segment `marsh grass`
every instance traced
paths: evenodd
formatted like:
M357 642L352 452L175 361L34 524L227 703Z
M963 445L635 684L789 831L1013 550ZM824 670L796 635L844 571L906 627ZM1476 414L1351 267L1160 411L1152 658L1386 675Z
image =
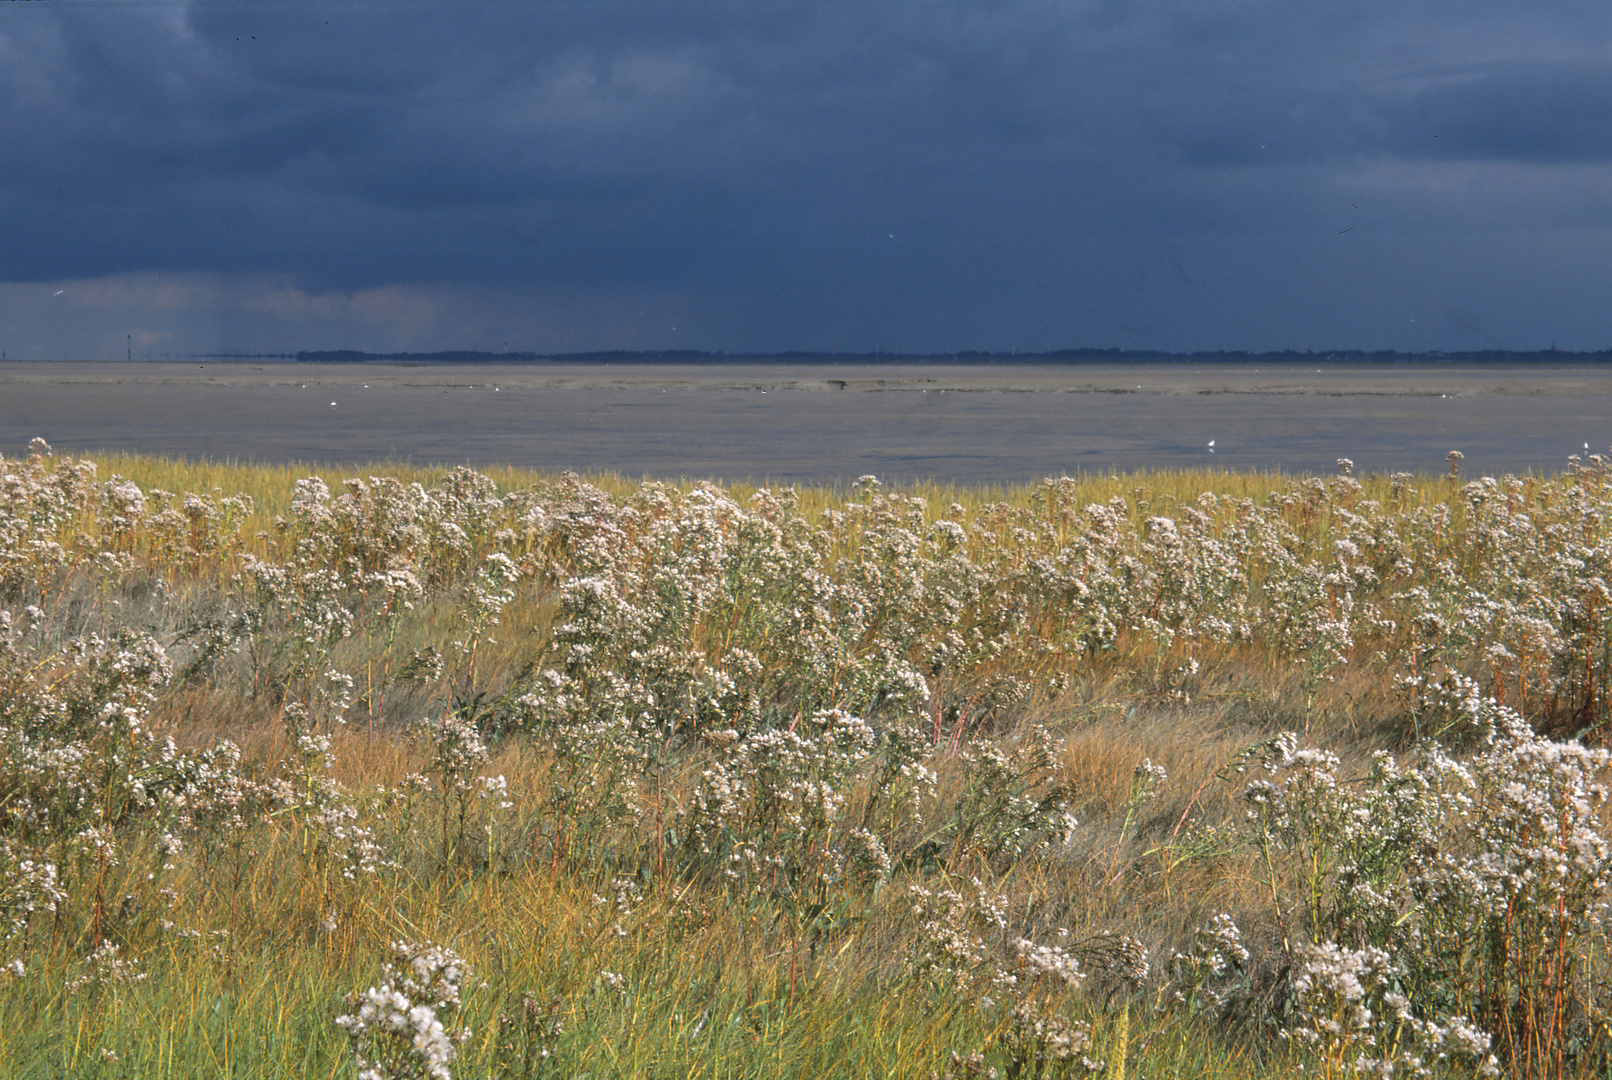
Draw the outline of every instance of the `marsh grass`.
M1063 478L1018 489L778 490L381 466L344 472L123 458L73 462L41 447L0 467L0 932L0 1073L10 1076L1254 1076L1302 1068L1340 1075L1587 1075L1607 1068L1606 799L1608 692L1608 477L1597 458L1560 477L1484 479L1171 473Z

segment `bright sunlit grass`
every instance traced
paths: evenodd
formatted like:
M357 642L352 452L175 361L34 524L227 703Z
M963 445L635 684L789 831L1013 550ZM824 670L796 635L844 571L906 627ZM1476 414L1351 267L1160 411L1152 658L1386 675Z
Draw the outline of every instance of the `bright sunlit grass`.
M1608 720L1612 480L1598 462L1553 478L1309 478L1210 472L1083 476L1012 488L774 489L382 466L345 470L114 458L61 461L42 448L0 464L0 1075L11 1076L1140 1076L1253 1077L1303 1068L1329 1075L1590 1075L1607 1069L1607 754Z

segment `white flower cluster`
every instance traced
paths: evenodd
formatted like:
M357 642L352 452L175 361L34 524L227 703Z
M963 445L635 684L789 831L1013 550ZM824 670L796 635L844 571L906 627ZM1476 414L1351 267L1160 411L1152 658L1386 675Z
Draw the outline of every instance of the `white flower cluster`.
M426 725L426 732L432 754L432 761L427 770L439 777L442 791L460 793L468 791L477 783L476 774L490 760L490 753L475 726L463 717L450 714Z
M949 888L931 888L916 884L908 885L907 893L913 914L919 921L921 936L915 946L911 961L913 968L950 982L955 988L965 989L973 985L991 947L991 939L997 939L1007 925L1006 896L988 892L976 877L970 881L970 896Z
M449 1065L454 1056L455 1048L432 1007L427 1004L415 1004L404 994L390 985L370 988L357 997L357 1012L337 1017L336 1023L347 1031L354 1045L360 1080L402 1080L415 1077L427 1077L431 1080L452 1080ZM396 1042L406 1044L408 1056L399 1061L387 1060L399 1056L393 1047Z
M1027 939L1020 939L1014 944L1027 976L1031 979L1050 978L1060 981L1068 987L1079 987L1086 979L1086 974L1081 968L1078 960L1061 946L1039 945Z
M1243 942L1241 931L1232 917L1223 911L1212 916L1208 923L1196 931L1188 952L1173 952L1169 965L1173 981L1172 998L1193 1016L1203 1008L1218 1008L1225 1004L1237 988L1235 978L1248 964L1251 955Z
M1310 1048L1329 1066L1361 1076L1429 1077L1435 1067L1459 1064L1481 1077L1492 1078L1500 1074L1499 1060L1491 1053L1492 1037L1472 1027L1464 1016L1454 1016L1437 1023L1414 1015L1408 998L1387 988L1402 977L1385 950L1373 947L1350 949L1330 943L1301 946L1299 972L1294 981L1294 1022L1285 1033Z
M865 884L887 878L892 865L885 842L866 825L847 826L842 820L850 785L873 765L879 737L865 720L841 710L821 710L785 729L742 735L732 729L708 731L704 740L713 755L678 818L679 830L688 836L686 858L711 868L734 885L747 885L764 893L789 894L840 881L848 871Z
M1016 1077L1027 1070L1030 1076L1040 1076L1050 1068L1055 1070L1052 1075L1097 1075L1104 1071L1104 1063L1090 1058L1085 1052L1092 1048L1091 1025L1084 1021L1074 1021L1060 1013L1043 1011L1033 1000L1025 1000L1009 1010L1008 1029L1002 1039L1010 1058L1008 1074Z
M98 986L102 987L141 982L147 978L147 973L139 970L139 960L122 957L120 946L110 941L103 941L84 959L85 973L67 980L65 988L69 993L86 986Z
M455 951L431 944L396 941L391 946L397 965L385 965L386 981L348 999L355 1011L337 1017L335 1023L347 1032L360 1077L364 1080L452 1080L449 1065L455 1057L456 1043L468 1036L468 1030L450 1035L439 1016L456 1010L460 1004L460 983L471 975L468 968Z
M1479 751L1463 760L1429 740L1403 762L1379 753L1369 776L1342 784L1335 755L1299 748L1291 735L1272 741L1264 758L1270 777L1248 785L1251 837L1270 861L1291 868L1287 884L1304 898L1302 933L1319 943L1301 954L1305 969L1293 987L1308 1003L1294 1035L1342 1061L1345 1051L1405 1066L1430 1054L1465 1053L1474 1063L1486 1062L1487 1044L1534 1047L1566 1042L1573 1023L1570 987L1594 961L1589 946L1608 931L1612 753L1536 736L1514 711L1479 693L1471 682L1454 675L1438 684L1416 683L1422 715L1480 740ZM1389 1054L1382 1041L1395 1031L1399 1049ZM1398 985L1396 1005L1386 1005L1389 985Z

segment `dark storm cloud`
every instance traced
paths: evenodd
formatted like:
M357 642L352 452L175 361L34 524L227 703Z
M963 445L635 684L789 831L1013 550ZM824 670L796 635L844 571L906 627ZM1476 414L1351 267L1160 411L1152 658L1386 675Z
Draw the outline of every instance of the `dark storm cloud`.
M589 3L97 4L6 5L0 23L0 280L34 281L144 272L287 275L312 293L423 283L704 294L704 346L815 347L837 334L847 347L1009 347L1007 327L1034 346L1095 343L1094 335L1180 347L1238 288L1212 271L1213 260L1242 250L1279 281L1343 265L1317 243L1346 233L1384 259L1402 237L1605 229L1612 211L1582 171L1612 156L1611 13L1594 4L1340 4L1111 2ZM1430 310L1470 310L1471 298L1429 295ZM1278 340L1295 324L1272 306L1266 323ZM1338 311L1312 300L1311 324L1338 321Z
M1612 63L1524 64L1495 65L1459 71L1429 87L1360 89L1356 87L1317 88L1294 86L1275 93L1269 86L1227 100L1216 115L1183 115L1176 121L1187 160L1208 165L1250 165L1384 156L1411 159L1514 161L1537 163L1606 161L1612 158Z
M1612 63L1505 65L1473 72L1450 83L1430 88L1413 96L1396 118L1395 148L1408 155L1448 158L1493 159L1532 162L1604 162L1612 159Z

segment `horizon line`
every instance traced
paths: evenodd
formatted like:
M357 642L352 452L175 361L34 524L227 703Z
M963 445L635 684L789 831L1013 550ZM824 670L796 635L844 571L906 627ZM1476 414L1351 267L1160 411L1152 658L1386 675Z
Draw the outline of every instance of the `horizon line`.
M744 351L673 349L550 351L500 350L369 351L345 349L266 353L186 353L187 359L244 360L280 359L301 362L389 362L418 363L491 362L657 362L686 363L824 362L966 362L989 361L1042 362L1100 361L1149 362L1350 362L1369 361L1516 362L1528 360L1584 361L1612 361L1612 348L1596 350L1562 350L1553 346L1547 349L1422 350L1418 351L1346 349L1312 350L1170 350L1103 348L1068 348L1040 351L963 350L911 352L878 350L849 352L816 350Z

